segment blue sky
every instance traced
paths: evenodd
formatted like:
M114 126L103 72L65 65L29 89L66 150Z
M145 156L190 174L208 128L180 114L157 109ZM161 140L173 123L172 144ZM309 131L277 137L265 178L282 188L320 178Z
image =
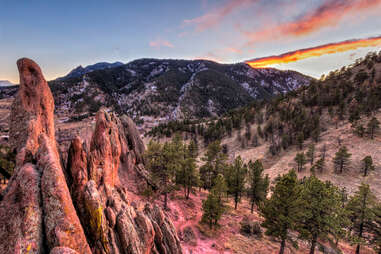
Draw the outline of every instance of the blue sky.
M15 63L19 57L30 57L40 64L48 80L64 75L78 65L87 65L102 61L118 61L127 62L141 57L194 59L199 58L210 59L225 63L232 63L265 56L279 54L298 49L351 39L364 38L381 35L381 18L378 14L381 10L381 0L227 0L198 0L186 1L154 0L150 1L94 0L69 1L17 0L0 0L0 80L8 80L18 83L18 75ZM326 72L352 62L355 58L363 56L369 51L379 51L381 47L372 47L285 64L274 66L283 69L294 69L317 77Z

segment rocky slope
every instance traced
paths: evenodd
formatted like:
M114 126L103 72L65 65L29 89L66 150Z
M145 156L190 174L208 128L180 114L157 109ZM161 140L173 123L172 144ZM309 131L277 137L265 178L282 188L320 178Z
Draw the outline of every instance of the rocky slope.
M11 147L17 153L14 173L0 199L0 253L156 253L182 253L181 246L172 222L158 206L142 203L136 193L129 192L134 188L122 184L131 181L125 175L137 176L138 186L149 184L149 179L144 179L144 169L141 154L144 147L136 133L136 128L128 118L119 118L102 110L97 113L95 130L89 143L83 143L79 137L72 141L68 154L67 163L62 160L57 148L54 121L54 102L53 97L38 65L29 59L21 59L17 62L20 74L20 88L12 105L11 119L9 137Z
M65 76L61 78L58 79L61 80L62 80L70 78L80 77L88 73L93 71L106 69L109 68L113 68L118 67L123 65L123 63L119 62L109 63L105 62L102 62L91 65L89 65L85 67L79 66L74 69L71 71Z
M199 60L192 61L184 60L139 59L118 67L92 71L85 74L72 77L72 75L50 82L57 105L57 113L73 112L80 114L97 111L100 105L107 106L119 112L127 113L134 118L149 119L153 117L157 120L206 117L223 114L232 109L246 105L255 99L266 99L278 94L288 92L308 83L312 79L294 71L281 71L274 69L253 69L244 63L234 64L219 64L211 61Z

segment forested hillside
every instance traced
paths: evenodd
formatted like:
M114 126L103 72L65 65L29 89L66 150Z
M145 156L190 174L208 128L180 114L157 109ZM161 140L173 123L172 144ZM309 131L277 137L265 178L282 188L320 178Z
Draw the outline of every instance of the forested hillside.
M207 196L203 199L200 223L218 232L220 223L226 226L226 221L238 209L240 215L245 214L240 207L241 202L248 215L241 222L243 235L247 232L257 237L263 232L279 243L279 254L300 244L302 253L322 250L326 253L372 253L371 248L378 252L380 248L381 166L381 136L379 132L381 116L381 52L369 54L352 65L330 73L319 80L312 81L310 85L277 97L269 102L263 101L230 112L221 117L195 121L175 121L153 128L147 136L161 142L172 136L172 141L163 144L152 142L148 144L147 161L151 162L154 151L171 163L161 166L159 181L164 182L162 194L169 195L173 190L172 186L183 186L186 200L191 187L195 194L193 202L206 190ZM250 217L250 210L257 216ZM246 242L241 238L240 244Z

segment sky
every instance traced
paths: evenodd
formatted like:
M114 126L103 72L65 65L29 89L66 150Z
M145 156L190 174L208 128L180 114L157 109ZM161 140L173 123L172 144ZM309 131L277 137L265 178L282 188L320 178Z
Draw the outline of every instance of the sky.
M282 69L292 69L316 77L345 65L350 64L370 51L381 51L381 15L381 0L190 0L83 0L79 1L31 0L0 0L0 79L18 83L16 60L24 56L33 59L41 66L47 81L65 75L72 69L79 65L85 66L103 61L111 62L120 61L125 63L140 58L207 59L225 63L245 62L276 56L278 60L268 65ZM291 61L284 61L284 56L295 55L295 51L305 55ZM321 53L315 55L315 48L326 48L326 45L336 45ZM367 41L356 47L348 46L348 42Z

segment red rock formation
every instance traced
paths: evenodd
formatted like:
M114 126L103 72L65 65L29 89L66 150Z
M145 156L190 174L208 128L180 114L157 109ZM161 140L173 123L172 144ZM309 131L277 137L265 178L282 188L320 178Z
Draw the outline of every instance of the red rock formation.
M4 198L0 204L0 217L9 219L7 221L0 221L0 227L6 227L5 233L0 244L0 249L6 250L0 253L12 253L16 249L23 253L39 253L48 251L56 247L68 247L80 253L91 253L85 236L71 198L61 166L54 133L54 104L52 95L38 65L31 60L23 58L17 62L20 74L20 86L19 91L12 106L10 132L10 142L14 149L18 151L15 172L3 194ZM43 240L47 246L48 250L44 249Z
M50 90L37 64L28 59L20 59L18 63L20 74L20 89L12 107L10 136L12 146L18 154L15 172L3 194L0 203L0 253L11 253L92 254L114 253L137 254L159 253L174 254L183 253L174 227L169 219L158 206L140 204L139 200L130 200L128 191L121 183L127 183L125 179L119 179L119 172L145 176L138 181L146 183L149 177L142 164L144 147L133 121L125 118L121 122L117 116L101 110L96 117L96 125L91 141L89 151L85 151L81 138L74 138L68 152L67 166L64 173L61 163L54 135L54 105Z
M7 187L6 193L3 199L0 203L0 253L27 253L28 249L32 253L42 253L43 232L41 200L39 183L40 179L40 176L35 165L27 163L16 172L13 176Z
M26 58L21 58L17 63L20 75L20 84L17 96L15 98L10 116L10 132L9 141L12 148L18 152L17 161L18 165L22 164L24 160L25 154L29 152L33 155L38 151L38 138L41 133L45 133L54 148L56 145L54 123L54 100L48 85L43 76L40 68L36 63L31 60Z
M84 193L78 193L79 188L71 187L73 197L78 197L83 202L75 202L84 226L86 234L93 252L103 250L99 253L123 253L128 250L132 253L181 253L181 247L174 227L159 207L143 206L139 209L131 206L126 189L121 184L117 170L120 165L120 159L133 153L125 137L131 134L124 131L118 118L114 115L101 110L97 115L95 130L91 141L90 150L86 159L78 159L84 156L83 145L79 144L79 138L73 140L68 157L68 174L73 186L81 186L85 182ZM129 172L134 172L136 166L128 164L121 165ZM87 180L76 176L86 176L86 171L90 172ZM83 161L87 161L87 170L84 166Z

